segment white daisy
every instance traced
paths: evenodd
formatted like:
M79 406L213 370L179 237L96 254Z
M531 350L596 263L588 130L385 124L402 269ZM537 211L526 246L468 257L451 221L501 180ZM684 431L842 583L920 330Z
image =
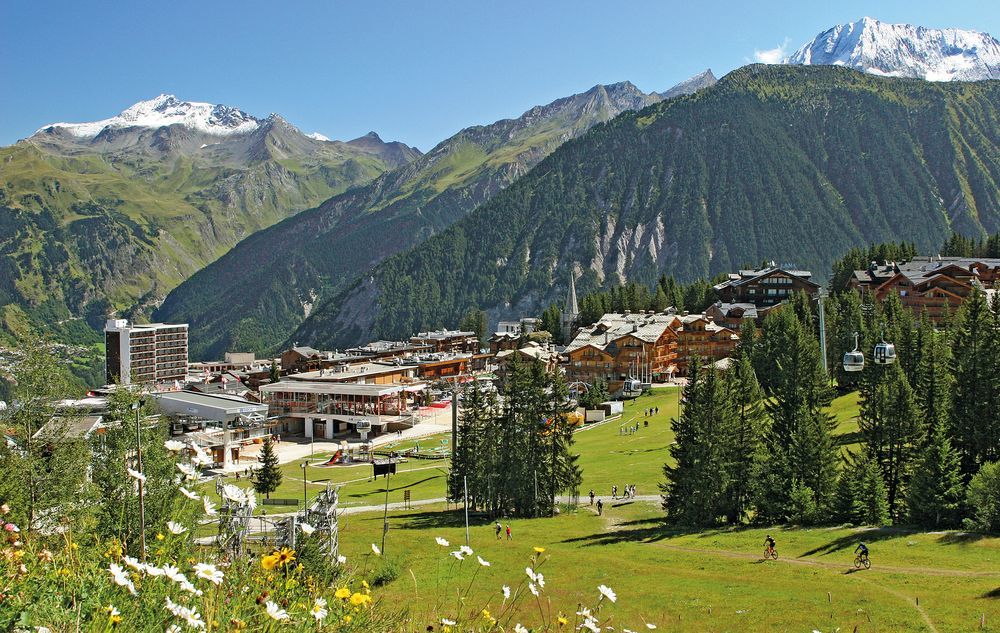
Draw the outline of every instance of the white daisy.
M165 449L169 451L174 453L178 453L184 449L184 445L182 442L175 440L166 440L164 444Z
M535 584L530 582L528 584L529 591L530 590L533 595L537 596L539 595L539 591Z
M196 469L192 466L188 464L181 463L177 463L176 466L179 471L184 475L185 479L190 480L196 480L198 477L198 473Z
M464 560L464 557L461 551L456 550L451 552L450 551L450 555L456 558L457 560L462 561Z
M165 572L162 568L154 566L146 563L144 568L146 573L151 576L156 577L163 576Z
M163 572L171 581L176 582L180 582L185 579L185 575L180 572L178 568L174 566L166 563L163 567Z
M287 612L272 601L266 601L266 611L268 616L277 621L284 621L289 619L289 616Z
M529 633L527 629L519 623L517 623L514 629L515 633Z
M198 494L180 485L179 490L183 495L189 499L193 500L197 500L200 498Z
M492 564L491 563L483 559L481 556L477 556L478 561L481 566L488 567Z
M598 588L598 590L602 595L601 599L606 598L612 602L616 602L617 597L614 591L610 588L602 584Z
M380 556L381 554L381 550L373 543L372 542L371 547L371 548L373 552L376 556Z
M445 539L441 537L436 537L435 539L437 544L440 546L445 547L449 547L450 543Z
M328 602L324 599L320 597L315 599L315 603L311 609L311 613L316 620L320 621L326 618L328 614L328 610L326 608Z
M145 569L145 565L136 559L130 556L126 555L121 558L125 564L139 572L143 572Z
M651 623L646 623L645 625L647 629L652 630L658 629L657 628L657 626L655 624Z
M441 624L447 626L455 626L456 622L447 618L441 618Z
M133 583L128 574L120 565L113 563L109 564L109 570L113 577L114 582L119 586L126 587L132 595L136 595L136 591Z
M215 565L206 563L197 563L193 568L196 576L203 579L208 580L217 586L222 582L224 575L222 571L217 569Z
M304 522L300 524L300 528L304 535L309 536L315 532L316 528L311 525Z
M462 555L470 556L473 554L473 550L469 547L465 545L464 545L460 547L459 551L460 551L464 554Z
M168 530L173 534L178 535L182 534L187 531L187 528L180 524L173 521L168 521L167 526Z
M146 481L146 476L142 473L131 468L127 468L127 472L129 476L135 479L140 482L145 483Z
M504 597L505 600L509 599L511 595L511 590L509 586L505 585L503 587L502 585L502 590Z
M340 564L346 564L347 560L346 556L341 555L337 555L337 562Z
M206 515L211 516L217 515L216 505L206 496L202 498L204 510Z

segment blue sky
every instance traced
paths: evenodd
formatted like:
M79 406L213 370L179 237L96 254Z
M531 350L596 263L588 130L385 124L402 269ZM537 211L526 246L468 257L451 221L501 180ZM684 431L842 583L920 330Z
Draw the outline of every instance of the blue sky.
M792 50L828 27L869 15L884 21L974 29L1000 35L1000 3L976 2L784 2L760 0L735 2L559 1L446 2L222 1L118 2L67 0L3 0L0 7L0 146L25 137L47 122L95 120L112 116L135 102L165 92L187 100L229 104L261 117L276 111L306 132L318 131L333 139L351 139L375 129L385 140L402 140L425 151L463 127L520 115L527 108L601 84L629 79L645 91L662 90L710 66L719 76L782 44Z

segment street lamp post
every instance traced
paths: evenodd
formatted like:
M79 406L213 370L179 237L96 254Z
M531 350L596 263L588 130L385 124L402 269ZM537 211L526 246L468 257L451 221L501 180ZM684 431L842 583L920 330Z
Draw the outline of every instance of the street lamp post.
M307 464L304 460L301 465L303 472L302 476L303 484L303 508L305 509L307 505L307 487L306 470Z
M140 560L145 561L146 555L145 527L144 512L144 485L142 479L138 478L138 494L140 526ZM140 401L132 403L131 407L135 412L136 416L135 421L136 447L137 470L142 476L143 472L141 450L141 439L140 418L141 408L144 402Z

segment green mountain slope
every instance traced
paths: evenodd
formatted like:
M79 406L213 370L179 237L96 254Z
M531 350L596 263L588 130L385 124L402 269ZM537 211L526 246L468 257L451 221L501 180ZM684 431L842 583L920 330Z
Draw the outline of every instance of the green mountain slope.
M913 240L921 251L936 249L952 229L971 235L1000 229L1000 82L940 83L876 77L834 67L747 66L732 73L710 89L621 116L562 146L516 183L453 226L410 251L391 258L316 309L291 338L326 347L350 344L376 337L396 337L430 327L456 324L462 313L473 305L488 309L492 319L531 313L564 295L570 271L578 275L578 292L623 279L650 282L662 271L684 280L706 277L766 258L810 268L822 276L837 255L850 246L879 241Z
M89 124L62 124L46 127L28 139L0 150L0 319L27 320L45 328L47 321L86 317L96 326L109 312L141 313L162 299L169 290L253 232L418 157L419 152L399 143L384 143L373 134L347 143L311 139L276 115L260 120L242 114L240 133L201 130L185 124L169 124L158 128L115 123L95 135L72 132ZM167 104L174 108L191 104L174 100Z
M518 118L464 129L415 161L381 176L367 186L343 193L315 208L249 237L224 256L174 290L155 314L157 319L190 323L193 358L220 356L225 350L265 351L280 343L307 317L315 304L334 294L383 259L424 240L448 226L513 182L564 142L625 111L640 109L664 97L642 92L628 82L595 88L530 110ZM709 70L688 82L679 91L691 92L716 81Z

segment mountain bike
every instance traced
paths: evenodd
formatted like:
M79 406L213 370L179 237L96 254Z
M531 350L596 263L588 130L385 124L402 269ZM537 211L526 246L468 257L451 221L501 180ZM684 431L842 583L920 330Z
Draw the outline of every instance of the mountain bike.
M777 560L778 556L776 549L768 547L764 551L764 560L770 559Z
M867 554L860 554L856 556L854 563L856 569L860 569L863 565L865 569L870 569L871 565L870 559Z

